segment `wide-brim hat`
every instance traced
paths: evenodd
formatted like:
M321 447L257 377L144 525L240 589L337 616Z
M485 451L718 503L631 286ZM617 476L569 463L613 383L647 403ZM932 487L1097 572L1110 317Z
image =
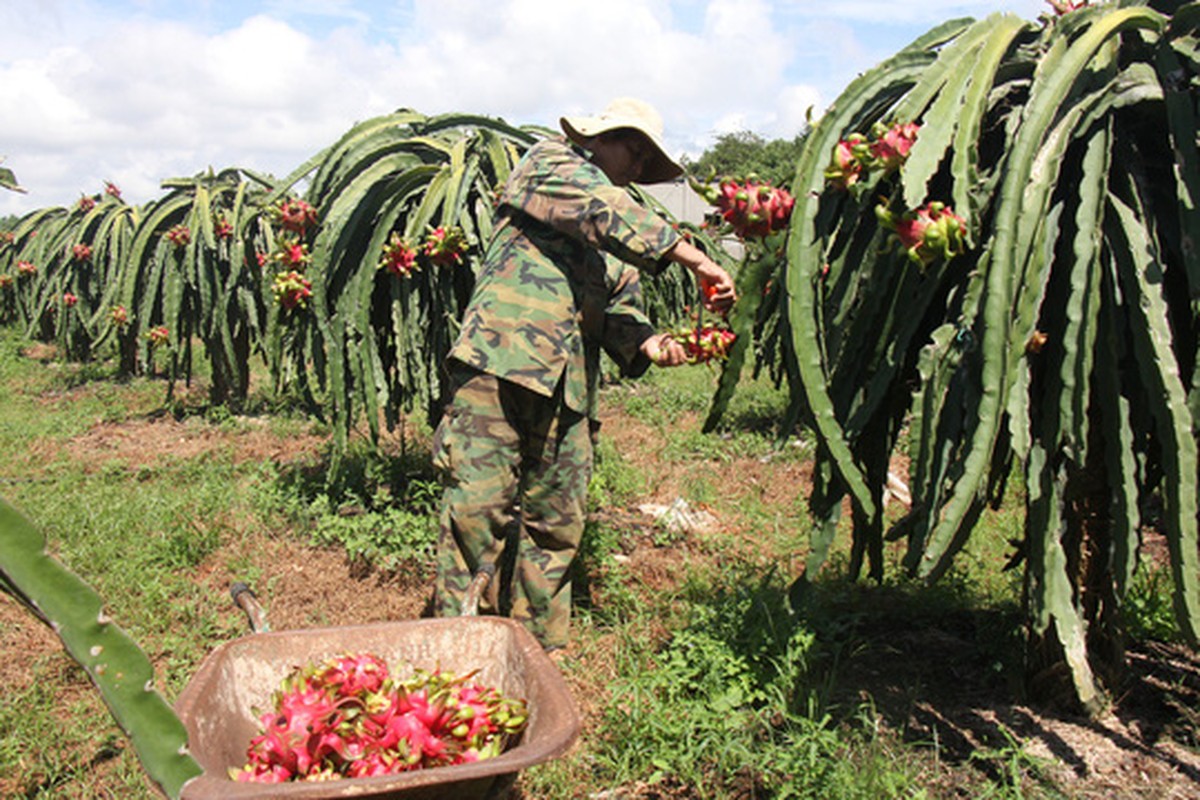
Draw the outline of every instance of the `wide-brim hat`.
M588 139L605 132L620 129L633 129L644 135L647 141L653 145L654 156L643 168L641 175L635 181L639 183L658 183L674 180L683 174L683 168L668 155L662 140L663 124L661 116L653 107L643 101L632 98L619 98L612 101L603 112L596 116L562 117L559 122L565 134L577 144L585 146Z

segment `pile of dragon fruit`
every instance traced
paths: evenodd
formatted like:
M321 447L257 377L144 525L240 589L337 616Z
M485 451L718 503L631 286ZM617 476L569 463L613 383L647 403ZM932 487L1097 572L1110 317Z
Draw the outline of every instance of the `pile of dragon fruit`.
M385 662L373 654L366 653L333 657L317 665L298 668L285 678L273 697L273 709L260 715L261 732L250 741L245 766L229 771L235 781L277 783L293 781L318 781L395 774L411 770L473 762L499 755L523 731L528 717L525 701L503 696L498 690L472 682L475 673L459 676L447 672L416 670L406 680L390 674Z

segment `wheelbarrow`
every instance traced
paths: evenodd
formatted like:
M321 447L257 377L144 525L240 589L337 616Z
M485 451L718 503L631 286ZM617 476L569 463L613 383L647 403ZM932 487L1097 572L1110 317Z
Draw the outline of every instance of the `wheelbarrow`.
M475 615L474 611L489 576L481 573L471 587L463 616L456 617L270 632L260 605L244 584L233 586L234 600L247 612L253 633L220 645L204 660L177 700L176 711L187 730L191 754L204 773L185 784L180 797L193 800L253 798L385 798L457 800L506 797L520 770L563 755L579 734L580 720L576 705L559 671L524 627L508 618ZM394 775L344 779L330 782L271 784L240 783L228 776L245 763L248 744L259 728L253 709L269 707L272 694L292 668L350 652L372 652L389 664L464 674L477 670L477 679L508 696L526 699L529 721L517 742L499 756L472 763L415 770Z

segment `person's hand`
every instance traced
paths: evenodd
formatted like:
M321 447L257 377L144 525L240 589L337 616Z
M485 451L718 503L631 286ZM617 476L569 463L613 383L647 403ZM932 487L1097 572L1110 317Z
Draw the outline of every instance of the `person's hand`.
M703 297L703 303L706 309L714 313L725 314L732 306L736 299L736 293L733 281L729 274L713 261L706 259L695 268L695 274L700 286Z
M677 366L686 363L687 355L685 347L668 334L655 334L643 341L640 347L641 351L655 364L662 367Z
M683 265L695 275L701 289L704 308L715 313L725 314L736 300L736 290L732 279L727 272L698 248L681 238L669 252L667 257L674 261Z

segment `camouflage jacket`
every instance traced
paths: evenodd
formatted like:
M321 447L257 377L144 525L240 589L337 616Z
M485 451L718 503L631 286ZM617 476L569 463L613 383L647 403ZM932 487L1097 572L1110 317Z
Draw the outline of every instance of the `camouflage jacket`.
M663 258L680 237L665 220L639 204L564 139L547 139L533 146L513 171L503 191L497 220L459 336L449 355L476 368L550 397L562 383L564 403L572 410L595 417L601 347L630 376L640 375L649 365L638 346L655 332L642 310L637 271L626 264L655 273L667 263Z

